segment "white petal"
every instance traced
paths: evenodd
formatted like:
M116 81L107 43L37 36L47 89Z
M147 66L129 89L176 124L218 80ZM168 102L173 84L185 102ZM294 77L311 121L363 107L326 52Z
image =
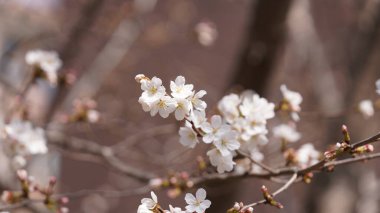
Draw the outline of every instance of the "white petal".
M205 200L206 196L206 192L205 189L201 188L199 189L198 189L196 193L196 197L198 201L202 201Z
M197 201L195 197L193 197L195 196L189 193L188 192L185 196L185 199L186 203L191 205L196 203Z

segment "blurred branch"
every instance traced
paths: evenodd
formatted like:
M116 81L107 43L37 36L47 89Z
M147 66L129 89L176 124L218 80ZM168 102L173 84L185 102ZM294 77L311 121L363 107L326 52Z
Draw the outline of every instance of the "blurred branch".
M50 131L47 135L50 144L57 146L64 149L71 150L77 152L83 153L90 154L100 157L113 168L125 175L133 178L141 182L148 183L150 179L151 179L157 176L148 171L135 168L127 164L114 155L115 154L110 147L100 145L94 142L76 138L65 136L64 134L54 131Z

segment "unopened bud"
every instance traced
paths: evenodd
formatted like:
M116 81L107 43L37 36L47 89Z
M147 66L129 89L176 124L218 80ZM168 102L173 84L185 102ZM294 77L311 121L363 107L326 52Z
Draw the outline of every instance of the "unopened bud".
M60 203L63 204L67 204L69 202L69 198L67 197L63 197L60 199Z
M2 195L1 196L1 200L6 203L11 203L13 199L13 193L9 191L3 191Z
M155 188L162 186L163 182L164 181L160 178L155 178L153 179L152 179L149 181L149 185Z
M374 151L374 146L371 144L366 144L368 145L361 146L352 151L353 154L360 154L369 153Z
M135 79L138 84L139 82L140 84L141 80L146 79L146 76L143 74L139 74L135 76Z
M54 186L55 185L57 181L56 177L52 176L51 178L50 176L49 184L50 186Z
M239 203L235 202L234 207L232 207L236 210L240 210L240 206Z
M350 142L350 137L347 126L346 125L342 125L342 131L344 138L344 143L345 141L348 145Z
M247 213L252 213L254 209L251 207L250 206L247 210Z
M18 170L17 173L18 178L23 181L25 181L28 177L28 172L27 174L26 170Z

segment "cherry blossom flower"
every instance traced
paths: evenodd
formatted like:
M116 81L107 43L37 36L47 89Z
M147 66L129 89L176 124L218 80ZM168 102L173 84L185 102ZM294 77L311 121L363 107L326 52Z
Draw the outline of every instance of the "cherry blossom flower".
M194 148L199 141L197 135L197 134L193 129L191 125L187 121L185 126L180 128L179 132L180 138L180 143L184 146L191 148Z
M150 112L151 116L155 116L157 113L157 112L159 113L161 117L166 118L170 115L169 114L176 110L177 104L177 103L174 99L169 96L165 95L166 96L163 96L159 99L151 104L150 108L151 106Z
M228 131L221 135L220 139L214 141L214 143L213 143L218 149L223 156L228 156L232 150L233 151L239 149L240 145L240 144L237 140L237 132L235 131Z
M303 99L300 93L293 91L289 90L286 85L284 85L284 84L280 86L280 89L282 93L283 97L290 105L292 110L299 112L301 109L300 104L301 104Z
M57 84L58 76L58 71L62 66L62 62L58 55L58 53L54 51L34 50L30 51L28 51L25 57L27 64L38 67L39 68L46 74L47 79L51 84L55 85Z
M191 105L189 100L182 98L174 98L177 104L177 106L175 110L175 118L178 120L183 120L187 114L191 111L190 110Z
M213 149L208 151L207 154L209 156L211 165L212 165L218 168L217 169L218 173L224 173L225 171L230 172L228 171L232 171L233 167L235 164L234 160L233 162L233 157L232 153L227 154L229 155L223 156L221 153L217 148L215 148Z
M180 208L178 207L174 207L171 205L169 205L169 211L165 211L168 213L186 213L186 211L184 211Z
M195 27L195 31L197 34L198 40L201 45L205 46L209 46L213 45L218 35L215 24L209 21L199 22Z
M289 104L289 109L291 118L295 121L299 121L300 119L298 114L301 110L300 104L301 104L303 99L300 93L293 91L289 90L286 86L287 85L281 85L280 88L281 91L285 102L287 104Z
M361 114L367 119L373 116L375 112L373 104L371 100L367 99L365 100L360 101L359 106L358 104L358 109Z
M171 95L176 98L187 98L193 94L193 85L191 84L185 84L185 78L182 76L178 76L173 83L173 81L170 82Z
M143 198L141 201L141 203L138 208L137 213L153 213L153 211L152 211L158 204L158 200L156 195L152 190L151 192L151 198Z
M203 137L203 141L206 143L210 143L219 139L222 134L230 130L230 127L226 124L223 121L221 116L217 115L213 115L211 118L211 123L204 123L201 128L206 134Z
M379 78L376 82L376 91L380 96L380 80Z
M246 96L242 102L242 103L239 108L242 115L250 121L256 123L266 123L266 120L273 118L275 114L274 113L274 109L275 105L273 103L269 103L265 98L261 98L259 95L255 94L252 96Z
M298 162L300 166L304 167L315 164L317 163L319 158L321 154L316 150L312 144L308 143L303 145L297 150L296 154L297 162Z
M160 78L154 77L150 80L143 79L139 82L141 83L141 88L144 92L142 94L140 98L141 100L142 101L146 103L154 102L158 100L163 96L166 94L164 85L163 87L162 85L162 81Z
M190 97L190 102L192 106L191 108L193 109L193 108L200 111L204 111L207 107L207 105L205 101L201 100L202 97L208 93L204 90L200 90L196 94L194 90L193 93Z
M193 123L194 127L199 128L200 128L204 125L208 125L205 123L207 123L207 119L205 113L205 111L201 111L195 110L191 112L189 118Z
M218 105L218 109L226 120L231 123L237 118L239 117L239 111L238 107L240 103L240 99L238 95L236 94L230 94L225 96L219 101Z
M295 142L299 140L301 136L299 132L296 131L295 127L289 125L283 124L280 125L273 128L273 134L274 136L283 140L287 142Z
M26 121L17 120L13 120L5 126L6 137L15 141L19 144L19 150L20 154L24 155L45 154L48 150L46 144L45 134L43 129L39 128L33 128L31 123Z
M22 156L21 155L17 155L13 157L11 163L12 167L16 170L23 168L27 163L26 159Z
M203 188L199 188L201 189L198 189L195 196L189 193L188 192L185 196L185 200L188 205L186 206L186 210L189 212L204 213L206 209L210 207L211 203L211 201L207 200L206 197L206 192Z

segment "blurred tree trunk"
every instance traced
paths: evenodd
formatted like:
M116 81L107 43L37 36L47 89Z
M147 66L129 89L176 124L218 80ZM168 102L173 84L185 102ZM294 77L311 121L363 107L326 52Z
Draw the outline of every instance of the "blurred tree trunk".
M245 41L243 41L241 52L237 60L237 65L233 80L230 82L230 86L240 86L244 89L252 89L261 94L264 93L266 84L268 82L276 57L281 49L286 33L286 20L292 1L293 0L259 0L252 4L251 14L248 28L246 32ZM218 187L209 186L213 189L211 200L222 205L215 205L211 210L218 213L224 212L233 205L237 198L245 194L249 197L254 197L251 192L259 191L259 184L242 183L238 181L232 181L223 185L223 190L217 189ZM247 187L253 189L247 191Z
M270 76L276 57L281 49L283 41L286 36L286 19L293 0L283 0L279 1L275 0L260 0L253 3L250 23L245 41L243 43L243 47L239 57L234 80L230 83L241 86L245 89L252 89L261 94L264 92L266 84Z

